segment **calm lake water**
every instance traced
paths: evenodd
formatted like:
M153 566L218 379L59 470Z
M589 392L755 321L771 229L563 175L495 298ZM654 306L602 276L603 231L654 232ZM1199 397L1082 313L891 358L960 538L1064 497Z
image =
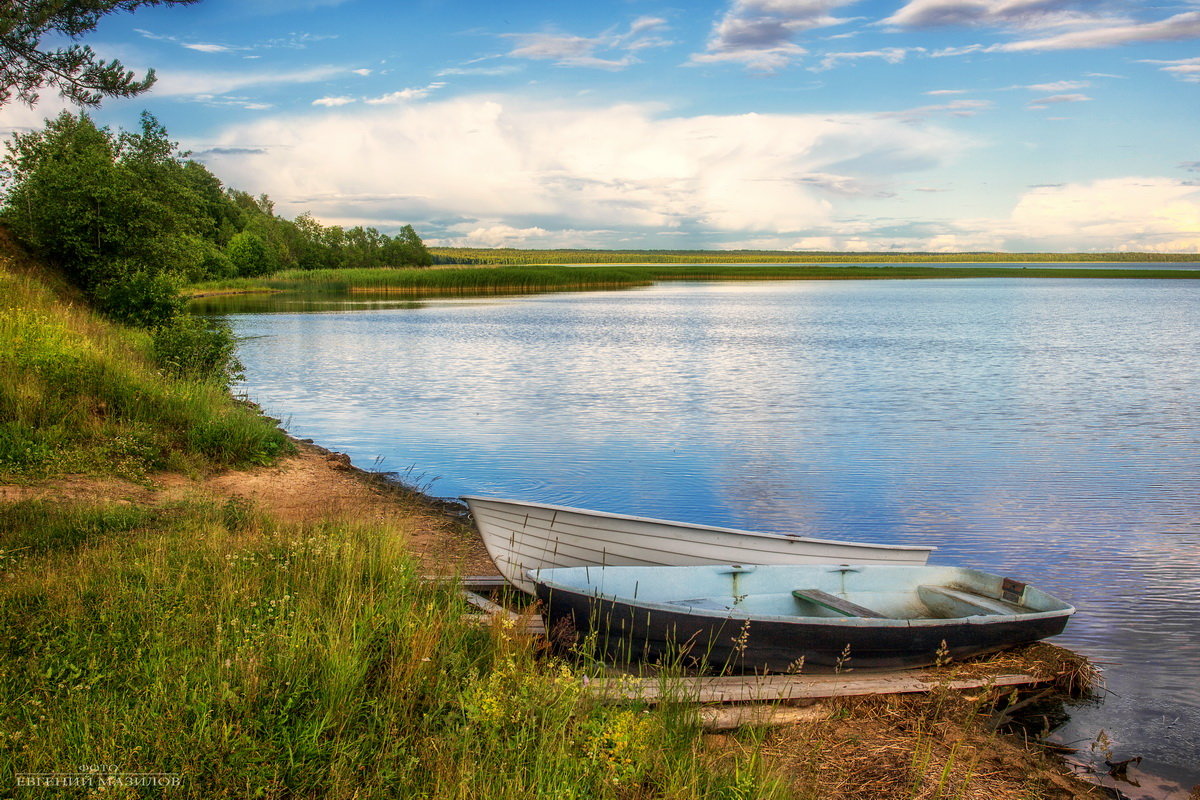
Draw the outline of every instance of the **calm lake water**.
M1104 728L1119 759L1141 754L1149 766L1191 785L1200 775L1200 281L974 279L968 280L708 283L667 284L627 291L401 303L366 298L330 303L279 298L221 301L210 312L256 304L260 313L232 313L248 375L244 390L297 435L350 454L358 466L404 472L434 495L487 493L629 513L833 538L937 545L933 560L1003 572L1059 595L1080 609L1058 641L1105 664L1109 693L1102 705L1076 706L1058 738L1084 747Z

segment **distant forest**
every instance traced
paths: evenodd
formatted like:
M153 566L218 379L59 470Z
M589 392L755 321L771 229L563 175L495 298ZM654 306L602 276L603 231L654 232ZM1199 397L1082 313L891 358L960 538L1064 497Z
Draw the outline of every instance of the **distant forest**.
M306 213L292 221L276 215L270 198L226 187L203 165L182 153L153 116L144 113L138 132L98 127L88 114L64 112L41 129L13 135L4 160L0 220L30 252L62 270L102 311L119 320L152 327L176 316L179 286L204 280L255 277L287 269L305 270L395 266L427 266L433 261L416 231L407 224L393 237L372 228L323 225Z
M695 263L715 264L834 263L975 263L1132 262L1163 263L1200 261L1200 253L1019 253L983 252L953 253L903 252L841 252L726 250L632 250L473 248L433 247L429 249L434 264L482 265L489 264L516 265L549 264L650 264Z

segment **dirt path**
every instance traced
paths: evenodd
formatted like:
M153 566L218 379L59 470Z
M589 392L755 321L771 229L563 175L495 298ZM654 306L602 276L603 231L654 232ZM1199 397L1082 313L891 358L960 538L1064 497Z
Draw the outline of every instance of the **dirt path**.
M154 505L195 497L243 500L285 522L311 523L332 519L391 522L409 531L411 548L432 575L456 570L463 574L497 574L472 525L461 517L463 508L427 497L375 473L366 472L352 466L348 457L305 442L297 442L297 452L273 466L229 471L197 479L174 473L153 474L146 482L84 476L67 476L30 484L0 484L0 503L32 498L82 502L111 502Z

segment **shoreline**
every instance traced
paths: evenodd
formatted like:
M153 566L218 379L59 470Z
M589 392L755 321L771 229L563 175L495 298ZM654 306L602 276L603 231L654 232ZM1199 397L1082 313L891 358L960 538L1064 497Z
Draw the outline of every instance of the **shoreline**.
M273 465L223 471L214 475L191 477L168 473L151 475L143 482L72 475L34 482L28 485L0 484L0 503L23 499L166 506L205 496L219 502L244 504L255 513L264 512L284 522L316 527L338 518L368 523L375 521L407 532L404 546L419 562L425 574L498 575L462 505L451 499L435 497L403 482L392 473L373 472L354 465L347 454L289 435L297 450ZM854 750L844 757L866 763L901 740L914 747L908 717L920 718L948 700L935 694L921 697L880 696L819 702L809 722L770 728L770 741L791 742L832 736ZM942 718L933 731L921 732L916 745L946 750L951 756L965 743L997 773L1014 782L1034 776L1046 789L1045 797L1078 799L1096 796L1093 783L1074 771L1052 748L1038 746L1030 751L1010 734L982 733L965 723ZM807 769L781 750L770 757L786 771ZM704 734L710 746L720 749L733 744L727 733ZM980 703L987 691L966 700ZM954 705L965 702L955 694ZM870 734L861 736L864 725Z

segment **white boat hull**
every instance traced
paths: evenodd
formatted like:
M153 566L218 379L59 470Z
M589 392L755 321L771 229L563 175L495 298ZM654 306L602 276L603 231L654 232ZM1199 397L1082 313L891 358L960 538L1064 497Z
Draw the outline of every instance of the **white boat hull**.
M481 496L465 496L488 553L501 574L514 586L533 595L536 586L526 574L528 570L581 566L684 566L725 564L750 564L773 565L814 563L923 565L934 548L849 542L757 532L615 514L568 507Z

